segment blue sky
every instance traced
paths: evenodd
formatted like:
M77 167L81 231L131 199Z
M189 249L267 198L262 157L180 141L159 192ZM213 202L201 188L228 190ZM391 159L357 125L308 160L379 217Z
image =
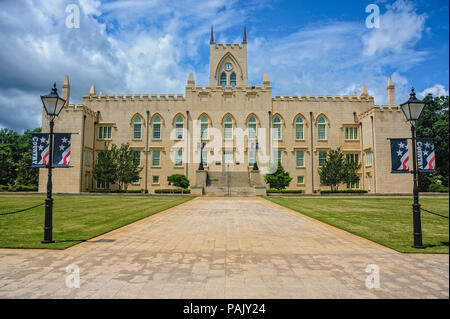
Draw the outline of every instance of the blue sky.
M209 25L214 24L216 42L242 42L243 25L247 25L249 85L261 85L264 73L268 73L275 94L339 95L360 93L364 83L377 104L386 103L386 86L388 76L392 76L397 90L397 104L406 100L412 85L421 96L427 93L448 95L449 81L449 20L448 1L430 0L365 1L361 0L331 1L245 0L173 1L153 0L109 0L33 1L1 0L0 5L0 40L3 45L0 54L0 125L19 131L40 126L42 105L39 98L40 94L48 93L53 82L61 86L65 75L69 75L71 86L71 103L81 103L82 95L87 93L92 83L105 94L152 94L183 93L189 72L194 72L197 85L208 86L209 58ZM66 28L66 6L73 3L80 7L80 29ZM365 9L371 3L380 7L380 29L367 29L365 22L368 14Z

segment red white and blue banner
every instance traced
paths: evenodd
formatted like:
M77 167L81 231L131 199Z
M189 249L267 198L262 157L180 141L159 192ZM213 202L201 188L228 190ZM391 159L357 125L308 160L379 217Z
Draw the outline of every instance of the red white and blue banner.
M54 140L53 163L53 167L68 167L70 163L71 145L71 138L70 140L71 134L69 133L54 133Z
M54 133L53 156L53 167L69 167L70 163L71 146L71 138L70 140L71 133ZM32 133L32 167L47 167L49 163L50 154L49 149L49 133Z
M392 173L408 173L410 168L409 163L409 151L408 146L407 139L399 139L390 139L391 147L391 155Z
M436 167L435 156L435 152L434 143L432 138L418 138L416 143L417 147L417 157L418 171L422 173L431 173L435 172Z

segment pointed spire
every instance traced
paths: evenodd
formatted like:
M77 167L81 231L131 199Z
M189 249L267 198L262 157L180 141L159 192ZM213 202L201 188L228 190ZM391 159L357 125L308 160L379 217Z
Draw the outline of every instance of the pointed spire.
M91 86L89 94L95 95L96 94L95 91L95 87L93 83L92 86Z
M388 78L387 93L387 101L388 105L393 106L391 105L396 105L395 91L395 87L393 82L391 76Z
M364 85L362 90L361 97L368 97L368 91L366 85Z
M247 42L246 30L246 26L244 24L244 32L243 39L242 43L246 44Z
M264 73L263 84L264 87L268 87L270 86L270 82L269 77L267 73Z
M388 81L388 86L387 84L388 88L393 87L394 87L393 80L392 82L392 78L393 77L389 76Z
M192 87L196 86L195 85L194 77L193 72L190 72L187 83L187 86Z
M214 40L214 36L213 25L211 25L211 29L210 40L210 44L214 44L215 43Z
M70 85L69 82L69 78L67 74L66 76L63 83L63 87L68 87Z

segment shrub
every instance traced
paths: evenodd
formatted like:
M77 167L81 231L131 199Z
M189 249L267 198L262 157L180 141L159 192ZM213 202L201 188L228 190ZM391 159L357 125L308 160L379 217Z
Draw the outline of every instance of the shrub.
M191 191L188 189L155 189L155 194L182 194L180 193L186 194L190 194Z
M300 190L280 190L274 189L270 189L266 191L268 194L273 193L278 193L295 194L300 194L304 191Z
M25 192L38 191L38 186L17 185L16 185L0 185L0 191L17 192Z
M368 191L366 190L321 190L320 193L322 194L326 194L343 193L368 193Z
M190 185L190 183L186 176L182 174L174 174L172 175L167 177L167 181L169 182L169 185L174 185L172 186L180 187L184 189L187 189Z
M448 193L449 191L449 187L447 187L441 184L437 184L437 183L435 184L431 184L428 189L429 192L433 192Z
M120 190L102 189L95 189L93 190L89 190L90 193L141 193L141 190Z

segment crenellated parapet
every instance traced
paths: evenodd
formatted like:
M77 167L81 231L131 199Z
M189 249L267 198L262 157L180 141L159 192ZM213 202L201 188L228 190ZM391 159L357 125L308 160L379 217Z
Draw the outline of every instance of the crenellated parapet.
M150 94L152 95L146 94L133 94L135 95L129 94L111 94L107 95L103 94L98 95L96 94L89 94L83 96L83 102L106 101L185 101L185 98L183 94Z
M329 95L323 96L325 95L308 95L310 96L304 95L282 95L284 96L279 95L275 95L272 99L274 101L300 101L307 102L305 101L312 102L365 102L374 103L374 96L350 96L346 95L342 96L338 95L333 96Z
M396 113L400 113L402 112L400 107L399 106L385 105L377 105L363 112L358 115L358 119L360 120L375 113L385 113L389 112L391 113L395 112Z

